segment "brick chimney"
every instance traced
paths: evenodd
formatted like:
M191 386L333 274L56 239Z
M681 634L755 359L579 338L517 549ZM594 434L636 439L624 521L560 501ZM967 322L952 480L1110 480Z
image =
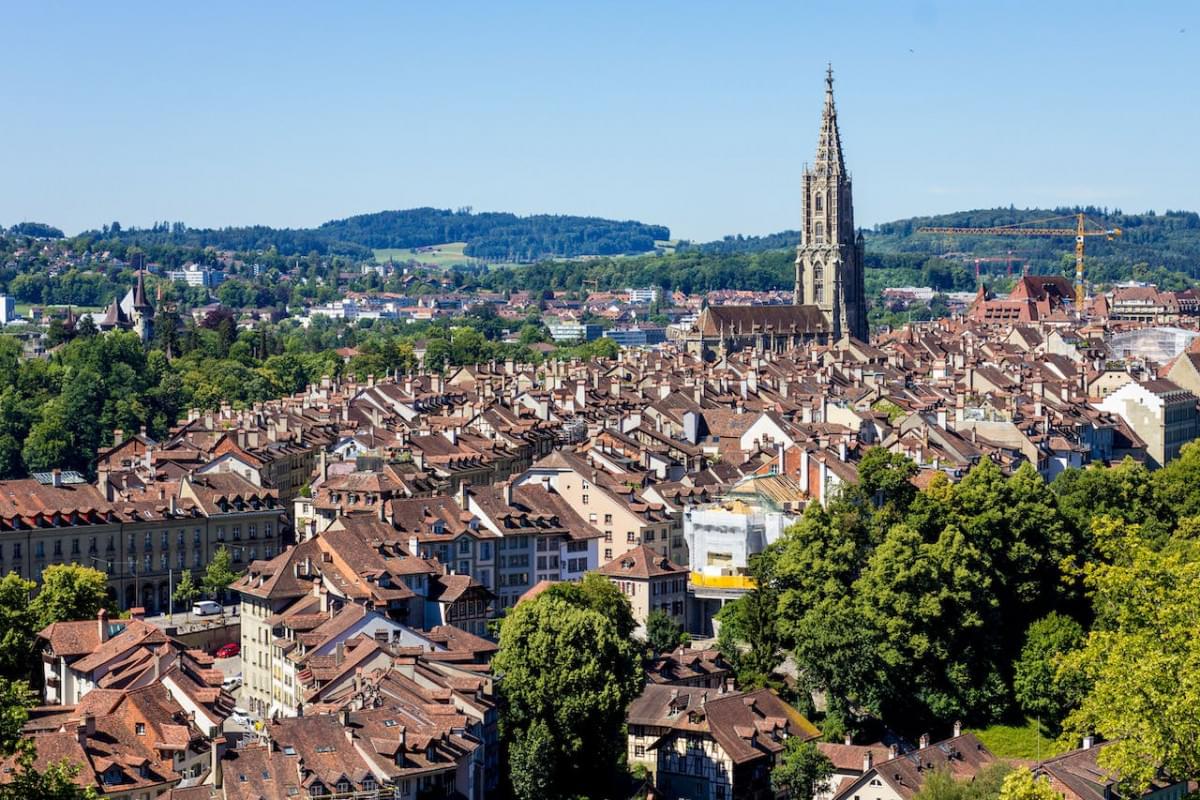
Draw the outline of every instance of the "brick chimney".
M97 617L99 638L99 642L103 643L107 641L109 637L108 614L106 608L101 608L98 612Z

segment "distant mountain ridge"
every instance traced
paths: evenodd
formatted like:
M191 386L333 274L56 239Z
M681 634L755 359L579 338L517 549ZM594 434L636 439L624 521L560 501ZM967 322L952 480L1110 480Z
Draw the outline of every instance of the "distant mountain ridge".
M281 229L259 226L195 229L179 223L160 223L148 229L111 227L86 233L99 237L113 237L144 246L166 244L248 251L274 248L283 255L340 254L366 258L373 249L422 247L453 242L466 242L465 255L490 261L529 262L545 259L646 253L655 250L656 240L670 239L669 227L633 221L619 221L593 217L547 214L523 216L505 212L474 212L470 209L449 210L426 207L358 215L327 222L312 229Z

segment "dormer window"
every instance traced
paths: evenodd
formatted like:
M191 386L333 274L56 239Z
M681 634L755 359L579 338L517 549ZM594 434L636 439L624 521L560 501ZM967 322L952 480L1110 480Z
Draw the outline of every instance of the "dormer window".
M433 523L432 528L433 533L438 534L443 534L445 530L444 522L438 520Z
M145 736L145 723L141 722L137 722L135 725L135 731L136 735L141 736Z

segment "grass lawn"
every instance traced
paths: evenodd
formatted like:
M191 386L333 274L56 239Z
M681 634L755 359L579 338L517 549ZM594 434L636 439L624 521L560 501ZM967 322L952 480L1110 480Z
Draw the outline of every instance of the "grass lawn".
M1040 751L1039 747L1039 734L1037 722L1028 718L1023 725L1009 724L994 724L986 728L971 731L993 754L1000 758L1043 759L1063 752L1062 748L1058 747L1055 739L1043 727L1040 733Z
M422 263L439 267L446 267L471 263L472 259L464 255L465 242L455 242L419 248L400 248L378 249L374 250L374 256L377 263L385 263L390 257L399 262L416 260Z

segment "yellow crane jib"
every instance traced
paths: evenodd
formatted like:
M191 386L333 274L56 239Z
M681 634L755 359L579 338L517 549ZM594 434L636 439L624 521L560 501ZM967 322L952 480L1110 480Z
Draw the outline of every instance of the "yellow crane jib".
M916 232L955 235L1043 236L1075 237L1075 301L1077 314L1082 314L1085 298L1084 271L1084 242L1087 237L1104 236L1108 241L1123 235L1120 227L1107 227L1087 218L1082 212L1072 215L1001 226L983 227L929 226L918 228ZM1074 227L1048 227L1049 223L1061 222L1074 219Z

